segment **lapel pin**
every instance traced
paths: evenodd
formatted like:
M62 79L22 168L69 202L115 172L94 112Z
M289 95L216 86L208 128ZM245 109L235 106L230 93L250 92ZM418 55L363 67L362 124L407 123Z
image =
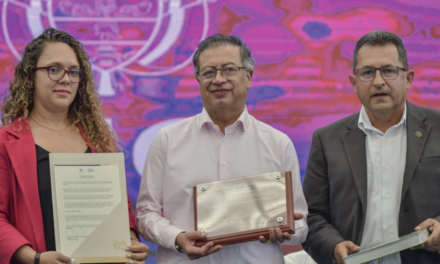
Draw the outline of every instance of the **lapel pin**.
M420 138L421 136L422 138L422 133L420 131L416 131L418 132L415 132L415 136Z

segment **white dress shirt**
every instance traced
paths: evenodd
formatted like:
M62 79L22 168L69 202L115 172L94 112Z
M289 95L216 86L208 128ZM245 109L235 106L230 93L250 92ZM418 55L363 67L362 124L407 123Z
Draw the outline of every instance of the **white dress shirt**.
M142 177L136 211L138 229L144 238L158 245L157 256L158 263L186 263L190 264L209 263L285 263L279 244L263 244L257 241L225 246L220 251L196 260L190 261L185 254L177 252L175 248L175 240L178 234L183 231L194 231L193 187L198 184L278 171L291 171L293 180L294 206L295 212L304 214L305 218L295 221L295 233L290 241L284 243L297 244L305 241L308 230L306 222L307 206L302 189L296 152L290 139L284 134L252 117L246 108L233 125L226 127L224 136L216 126L204 108L202 113L164 128L155 136L148 153Z
M406 104L403 114L399 123L391 127L384 133L373 126L364 108L361 109L358 126L366 135L367 176L368 180L367 199L367 209L363 234L362 241L360 246L362 250L395 240L399 237L398 232L398 225L403 179L406 162L407 143L406 122ZM368 263L373 264L401 264L400 253L396 253Z

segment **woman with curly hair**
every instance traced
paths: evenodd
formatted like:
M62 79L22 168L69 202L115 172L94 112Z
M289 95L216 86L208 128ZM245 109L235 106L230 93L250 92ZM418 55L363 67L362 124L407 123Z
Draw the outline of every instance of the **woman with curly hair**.
M3 102L1 120L3 125L0 129L0 263L71 263L71 259L55 251L55 241L49 165L49 153L118 152L117 137L105 120L101 108L99 96L92 77L91 65L81 43L65 32L49 28L26 46L23 57L16 68L15 76L9 87L9 93ZM129 208L130 230L133 241L126 254L133 261L144 261L148 254L148 246L137 241L133 214Z

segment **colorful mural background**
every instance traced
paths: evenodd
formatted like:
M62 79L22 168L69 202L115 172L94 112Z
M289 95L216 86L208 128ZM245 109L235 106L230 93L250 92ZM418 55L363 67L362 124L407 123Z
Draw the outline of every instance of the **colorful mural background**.
M14 73L14 69L26 44L49 26L64 30L81 40L89 54L93 65L95 77L109 121L119 136L125 148L128 192L132 200L136 202L143 163L152 137L163 126L200 112L202 108L197 82L193 76L192 55L198 43L207 36L217 33L237 35L244 39L255 57L257 64L247 102L250 113L260 120L282 131L290 136L298 152L302 177L305 169L312 133L316 129L358 111L360 104L348 81L352 66L352 53L356 41L364 34L377 29L393 32L402 37L408 52L410 68L415 71L415 80L408 94L409 100L417 104L439 109L440 77L440 2L436 0L392 0L388 1L374 0L283 0L116 0L22 0L1 0L0 69L0 94L4 94ZM153 244L152 255L146 263L155 263Z

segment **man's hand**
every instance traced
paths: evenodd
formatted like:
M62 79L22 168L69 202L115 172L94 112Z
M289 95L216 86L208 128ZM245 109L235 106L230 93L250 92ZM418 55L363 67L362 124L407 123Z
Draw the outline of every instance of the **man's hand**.
M144 263L148 256L149 248L148 246L142 243L137 240L131 240L132 245L127 247L126 249L128 258L132 259L133 260L128 263L134 264L135 263L140 263L138 264Z
M58 252L54 251L47 251L49 252L45 252L41 253L39 263L42 264L55 264L66 263L70 264L71 263L71 259L68 257Z
M283 234L279 228L270 228L269 231L269 239L267 239L263 236L261 236L259 237L259 241L262 243L269 243L269 241L272 243L285 243L283 242L288 241L291 239L291 235L285 231ZM303 214L299 213L294 213L294 216L295 220L299 220L303 218L304 217Z
M214 246L214 242L209 242L202 247L198 247L194 244L197 240L201 240L206 238L206 234L199 231L194 231L190 232L186 232L178 234L176 238L176 243L179 247L183 249L190 260L198 259L199 258L216 252L222 249L221 245Z
M343 258L348 256L350 254L358 252L360 249L360 247L356 245L351 241L343 241L336 245L333 256L335 260L338 264L345 264L345 262Z
M434 252L440 250L440 224L437 220L433 219L427 219L416 227L415 230L418 231L427 228L431 234L430 235L428 239L425 243L415 247L411 249L413 250L418 249L424 249L428 251Z

